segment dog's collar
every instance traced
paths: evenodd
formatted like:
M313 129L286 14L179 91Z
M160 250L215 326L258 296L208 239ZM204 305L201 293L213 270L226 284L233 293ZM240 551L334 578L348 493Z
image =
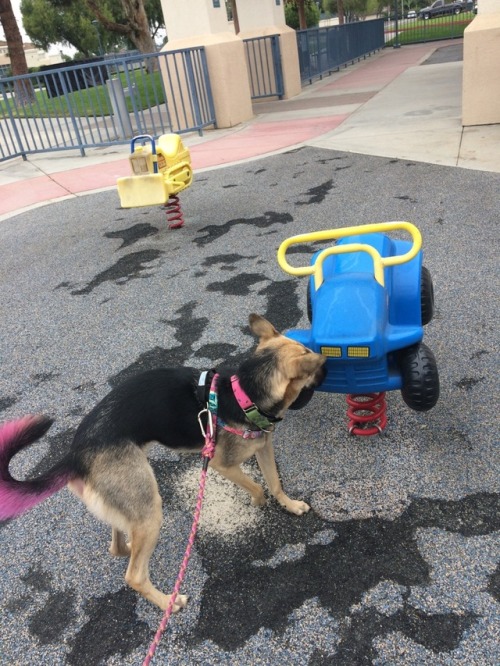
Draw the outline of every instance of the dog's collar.
M222 428L227 431L240 436L245 439L254 439L262 436L266 433L274 430L274 423L281 421L283 419L266 414L253 403L241 387L238 377L235 375L231 377L233 393L239 405L250 423L258 428L256 431L249 428L242 430L238 430L228 425L221 419L217 417L217 424ZM217 372L213 369L201 372L198 380L197 389L197 396L201 405L207 405L210 387L213 377Z
M267 414L258 408L249 398L242 388L237 376L233 375L231 378L233 393L238 403L248 420L262 431L270 431L274 430L274 423L281 421L282 419Z

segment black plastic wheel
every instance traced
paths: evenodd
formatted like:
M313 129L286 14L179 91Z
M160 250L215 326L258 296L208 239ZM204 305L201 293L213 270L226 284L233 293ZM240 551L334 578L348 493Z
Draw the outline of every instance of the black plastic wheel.
M427 411L435 406L439 397L439 376L436 361L432 351L423 343L412 346L401 351L398 358L399 366L402 378L402 387L401 392L404 402L412 409L416 411Z
M307 286L306 300L307 306L307 315L309 323L312 324L313 315L312 312L312 307L311 286L310 281L308 281Z
M427 324L432 320L434 313L434 291L432 278L429 270L424 266L422 266L421 273L421 317L423 326Z

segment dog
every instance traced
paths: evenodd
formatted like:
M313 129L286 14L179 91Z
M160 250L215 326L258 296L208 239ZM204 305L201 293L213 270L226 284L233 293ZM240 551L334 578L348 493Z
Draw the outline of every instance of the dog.
M200 371L189 367L155 369L136 375L111 391L82 420L67 453L44 474L32 480L18 481L9 473L9 463L14 455L46 434L54 420L45 416L29 416L5 424L0 430L0 521L13 518L30 509L66 486L85 504L89 511L112 527L110 554L130 558L125 577L127 584L152 603L166 610L171 596L156 589L150 581L148 564L158 540L162 519L162 502L155 477L147 458L148 448L153 441L180 452L201 452L205 441L199 422L200 414L206 406L206 387L199 382ZM241 470L240 465L254 455L270 492L285 509L300 516L311 508L304 502L289 498L282 489L275 462L272 439L275 424L281 420L288 408L296 409L304 406L325 377L325 357L282 335L263 317L251 313L249 320L251 330L259 339L257 347L240 365L236 372L222 370L217 377L217 425L215 433L215 453L209 464L222 475L250 493L254 506L265 505L264 489ZM186 605L187 596L177 595L173 608L174 613Z

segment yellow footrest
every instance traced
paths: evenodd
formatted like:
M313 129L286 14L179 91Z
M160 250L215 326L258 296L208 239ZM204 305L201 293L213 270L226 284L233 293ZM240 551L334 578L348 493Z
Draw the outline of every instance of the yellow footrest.
M169 198L164 176L162 173L157 174L137 175L129 177L122 177L117 180L117 186L121 204L122 207L126 208L157 205L166 203Z

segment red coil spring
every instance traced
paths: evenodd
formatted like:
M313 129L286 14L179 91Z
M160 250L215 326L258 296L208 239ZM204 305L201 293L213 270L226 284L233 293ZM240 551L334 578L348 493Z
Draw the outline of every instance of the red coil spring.
M170 195L165 207L167 217L168 227L170 229L174 229L182 227L184 223L184 219L180 205L179 198L177 195Z
M348 405L347 414L349 421L349 433L354 435L367 436L381 433L386 426L387 422L387 415L386 411L387 407L385 399L385 392L361 394L353 394L347 395L347 403Z

